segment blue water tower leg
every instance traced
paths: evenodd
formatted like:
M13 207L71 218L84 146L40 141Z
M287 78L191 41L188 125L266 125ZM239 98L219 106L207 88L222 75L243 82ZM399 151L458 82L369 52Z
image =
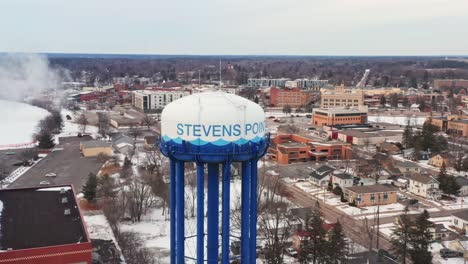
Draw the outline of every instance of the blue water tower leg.
M177 264L181 264L184 263L185 254L185 250L184 223L185 219L184 214L184 204L185 200L184 193L184 161L176 161L176 178L177 176L176 183L177 187L176 188L176 202L177 206L176 207L177 213L176 217L177 221Z
M251 246L250 244L251 250L250 255L251 263L255 263L256 261L256 248L257 226L257 186L258 182L257 171L257 160L255 160L251 162L251 196L250 219L250 240Z
M170 222L170 263L172 264L176 264L176 180L175 161L172 157L170 160Z
M226 161L223 165L223 172L222 193L222 197L223 195L222 202L222 264L229 264L230 262L229 258L230 248L230 193L231 163L230 161Z
M207 233L207 264L218 264L219 252L218 248L219 246L219 163L208 163L208 200L207 205L208 209L207 218L207 226L208 224Z
M197 162L197 264L204 264L204 164L200 162Z
M249 204L250 196L250 176L251 170L250 165L250 161L243 161L242 164L242 182L241 193L242 191L241 198L241 264L250 264L250 259L249 255L250 251L249 238L249 234L250 224L249 226L250 208Z

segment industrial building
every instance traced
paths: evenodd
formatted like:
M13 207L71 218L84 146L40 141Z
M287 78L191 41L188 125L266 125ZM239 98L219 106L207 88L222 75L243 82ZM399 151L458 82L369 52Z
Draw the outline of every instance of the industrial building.
M325 126L344 125L363 124L367 124L367 119L368 113L366 107L361 107L362 110L356 109L342 109L338 108L328 109L314 109L312 115L312 124L318 126Z
M137 90L132 93L132 105L136 108L144 112L147 112L155 110L160 110L164 108L168 104L174 101L183 97L191 94L192 93L188 90L164 89L160 88L156 88L151 90Z
M101 140L89 140L91 141L86 141L80 142L80 150L82 153L84 157L95 157L101 155L112 156L113 154L113 150L111 145L109 142Z
M75 263L90 264L92 251L91 241L88 234L79 208L76 199L76 195L71 185L64 186L40 187L17 189L6 189L0 190L0 263L17 264L45 263L50 264Z

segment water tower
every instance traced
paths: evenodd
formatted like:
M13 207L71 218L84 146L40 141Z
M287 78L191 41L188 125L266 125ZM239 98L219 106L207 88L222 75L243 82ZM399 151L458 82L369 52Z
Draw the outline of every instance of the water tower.
M239 240L230 236L230 194L231 164L236 161L241 164L242 181L241 194L241 228L240 232L241 250L240 258L242 264L255 263L256 255L257 193L257 161L265 154L269 140L265 138L265 117L264 112L260 106L244 98L232 94L216 91L194 94L177 100L166 106L162 113L160 149L162 153L170 159L170 209L171 229L170 234L171 264L182 264L191 259L196 260L196 264L203 264L206 260L207 264L230 263L230 240ZM185 239L189 239L185 232L184 215L184 162L196 162L197 171L197 204L196 235L196 257L185 256ZM204 178L205 168L207 172L207 201L205 205ZM204 224L205 206L207 214L207 231L205 235ZM220 180L222 185L220 195Z

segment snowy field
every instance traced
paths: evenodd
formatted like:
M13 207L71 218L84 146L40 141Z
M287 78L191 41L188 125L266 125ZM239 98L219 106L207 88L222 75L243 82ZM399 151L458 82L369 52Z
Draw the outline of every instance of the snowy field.
M0 123L5 124L0 131L0 147L10 145L29 143L33 141L32 136L36 131L36 127L39 121L47 116L49 112L41 108L24 103L10 101L0 100Z
M371 115L369 116L368 117L368 121L371 122L381 122L400 125L407 125L409 119L411 125L414 126L422 126L427 118L424 116L391 116L375 115Z

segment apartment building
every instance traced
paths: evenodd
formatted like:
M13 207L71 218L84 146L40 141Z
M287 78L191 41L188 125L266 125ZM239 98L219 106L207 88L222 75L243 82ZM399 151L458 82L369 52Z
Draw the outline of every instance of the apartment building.
M192 93L188 90L164 89L154 89L150 90L137 90L132 93L132 105L136 108L140 110L145 112L159 109L163 109L166 105L174 101L183 97L191 94Z
M298 88L287 88L279 89L275 87L271 87L270 92L270 106L279 107L283 107L287 105L294 108L305 106L308 102L308 95L306 92L302 91Z
M360 89L347 89L342 85L337 87L333 90L322 90L321 95L321 108L357 108L363 105L364 101L364 92Z
M278 87L285 87L287 81L289 81L289 79L285 78L274 79L268 78L250 78L249 80L248 78L247 86L250 87L269 87L273 86Z
M363 106L359 108L363 110L355 109L342 109L338 108L328 109L314 109L312 115L312 125L323 126L346 125L359 124L367 124L367 119L368 113L366 107Z
M375 185L370 185L347 187L344 188L344 197L347 201L351 203L355 203L357 207L362 207L371 206L392 204L397 202L397 189L389 185L382 185L379 184Z

